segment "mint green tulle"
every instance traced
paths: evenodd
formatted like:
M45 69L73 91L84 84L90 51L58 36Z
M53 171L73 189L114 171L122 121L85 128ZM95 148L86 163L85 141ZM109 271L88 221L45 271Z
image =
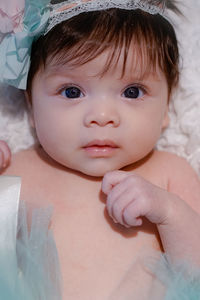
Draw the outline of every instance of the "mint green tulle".
M24 28L22 32L15 33L11 33L5 36L3 40L0 45L0 82L8 84L16 87L20 89L26 89L28 73L29 72L31 51L33 41L39 37L44 31L48 21L50 12L49 6L50 0L27 0L25 1Z
M152 264L150 268L155 276L156 280L160 282L164 288L164 298L162 295L162 298L158 297L155 300L196 300L200 300L200 268L199 268L191 263L187 262L175 262L172 264L166 255L162 255L160 260L159 260L154 264Z
M0 299L7 300L61 300L61 288L60 283L61 281L58 257L56 248L51 231L48 229L51 216L51 209L39 209L33 212L32 223L30 233L28 230L26 219L26 214L25 207L22 203L19 214L19 218L18 235L16 249L16 255L13 255L12 250L9 253L9 246L5 251L2 246L0 250Z

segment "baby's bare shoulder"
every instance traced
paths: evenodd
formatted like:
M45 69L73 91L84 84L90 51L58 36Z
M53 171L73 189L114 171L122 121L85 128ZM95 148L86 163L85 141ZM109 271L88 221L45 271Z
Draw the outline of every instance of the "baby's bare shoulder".
M177 176L182 178L182 179L190 177L198 177L196 173L192 167L186 159L175 154L167 152L161 151L155 151L154 158L154 159L158 165L162 168L164 168L167 174L171 177L176 177L177 179Z
M168 176L168 191L178 195L200 213L200 181L198 175L187 161L187 160L174 154L165 152L156 152L158 162L159 161L166 173L166 176Z
M8 175L21 176L30 173L31 170L35 169L36 165L40 164L39 163L38 157L36 152L34 148L32 148L30 149L21 151L13 155L12 158L11 162L7 169L1 174L4 175Z
M180 173L181 173L182 176L182 171L185 170L194 173L194 171L185 158L178 156L175 154L168 152L163 151L159 151L155 150L151 155L149 160L147 160L147 165L151 167L157 174L164 174L166 178L171 177L174 173L174 175Z
M170 152L162 151L155 150L153 154L153 159L159 160L157 161L160 163L161 163L165 164L169 162L178 163L178 164L187 162L186 159L175 154Z
M29 207L34 207L47 203L49 206L49 199L51 195L51 191L49 192L50 187L53 187L55 182L55 178L52 178L50 170L52 169L46 161L40 156L36 148L32 148L27 150L19 152L13 155L11 163L9 167L3 172L2 176L17 176L21 177L22 182L21 191L21 199L28 203Z

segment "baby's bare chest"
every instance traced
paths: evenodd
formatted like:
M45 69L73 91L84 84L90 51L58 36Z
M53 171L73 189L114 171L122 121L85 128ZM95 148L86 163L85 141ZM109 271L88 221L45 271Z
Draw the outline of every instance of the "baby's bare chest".
M63 287L64 299L76 300L91 299L107 300L108 299L124 299L126 292L135 295L137 290L139 296L134 299L142 299L141 294L144 290L143 284L146 280L145 288L149 289L152 277L145 271L146 265L145 261L152 251L159 248L159 241L155 227L146 222L141 230L127 229L115 224L106 216L106 212L100 207L99 212L95 213L95 210L82 210L82 215L80 211L72 211L68 214L56 216L60 219L55 221L52 226L58 251L63 279Z
M145 221L143 227L138 230L134 228L128 229L120 225L114 223L107 213L106 204L106 197L101 192L101 182L96 182L84 184L81 182L75 184L75 182L68 187L68 191L65 196L64 189L57 194L62 207L58 203L52 222L52 228L57 245L63 278L63 289L67 299L73 300L96 299L103 300L112 299L110 295L115 295L114 300L123 299L125 291L133 294L138 293L143 293L144 289L143 285L145 280L150 282L151 278L145 270L145 263L143 259L149 255L154 249L160 249L159 240L155 226ZM151 287L147 283L146 288ZM140 295L137 299L142 299Z
M63 280L63 288L64 300L86 300L90 299L101 300L123 300L126 293L133 295L139 294L135 299L139 299L143 300L141 294L149 295L147 291L150 287L152 278L145 270L145 257L150 256L152 251L160 248L156 227L145 220L143 227L138 230L134 228L128 229L120 225L114 223L107 213L105 196L100 191L101 183L83 186L80 193L80 185L76 185L71 183L68 187L57 189L55 184L51 184L49 188L42 189L42 184L38 189L39 195L41 195L41 202L48 203L47 199L54 199L54 212L51 228L53 232L58 252ZM29 199L34 198L34 194ZM37 199L38 202L40 196Z

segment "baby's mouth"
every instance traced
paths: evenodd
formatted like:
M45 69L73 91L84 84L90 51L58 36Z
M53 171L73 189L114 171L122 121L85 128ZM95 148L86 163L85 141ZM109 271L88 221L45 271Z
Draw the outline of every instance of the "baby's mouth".
M113 141L109 140L93 140L83 147L83 148L89 156L94 157L108 157L112 155L119 147Z

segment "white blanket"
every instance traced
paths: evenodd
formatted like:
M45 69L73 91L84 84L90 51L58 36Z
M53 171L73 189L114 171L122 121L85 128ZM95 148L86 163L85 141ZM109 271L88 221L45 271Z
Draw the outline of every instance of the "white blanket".
M186 158L200 175L200 0L181 0L180 5L185 17L178 17L171 13L170 16L173 20L180 46L181 60L181 76L180 85L170 104L170 124L168 128L163 134L158 143L158 148L166 151L170 151ZM0 87L0 139L6 140L10 146L12 151L16 152L20 150L25 149L34 144L35 140L28 123L28 114L26 110L22 93L13 88Z

